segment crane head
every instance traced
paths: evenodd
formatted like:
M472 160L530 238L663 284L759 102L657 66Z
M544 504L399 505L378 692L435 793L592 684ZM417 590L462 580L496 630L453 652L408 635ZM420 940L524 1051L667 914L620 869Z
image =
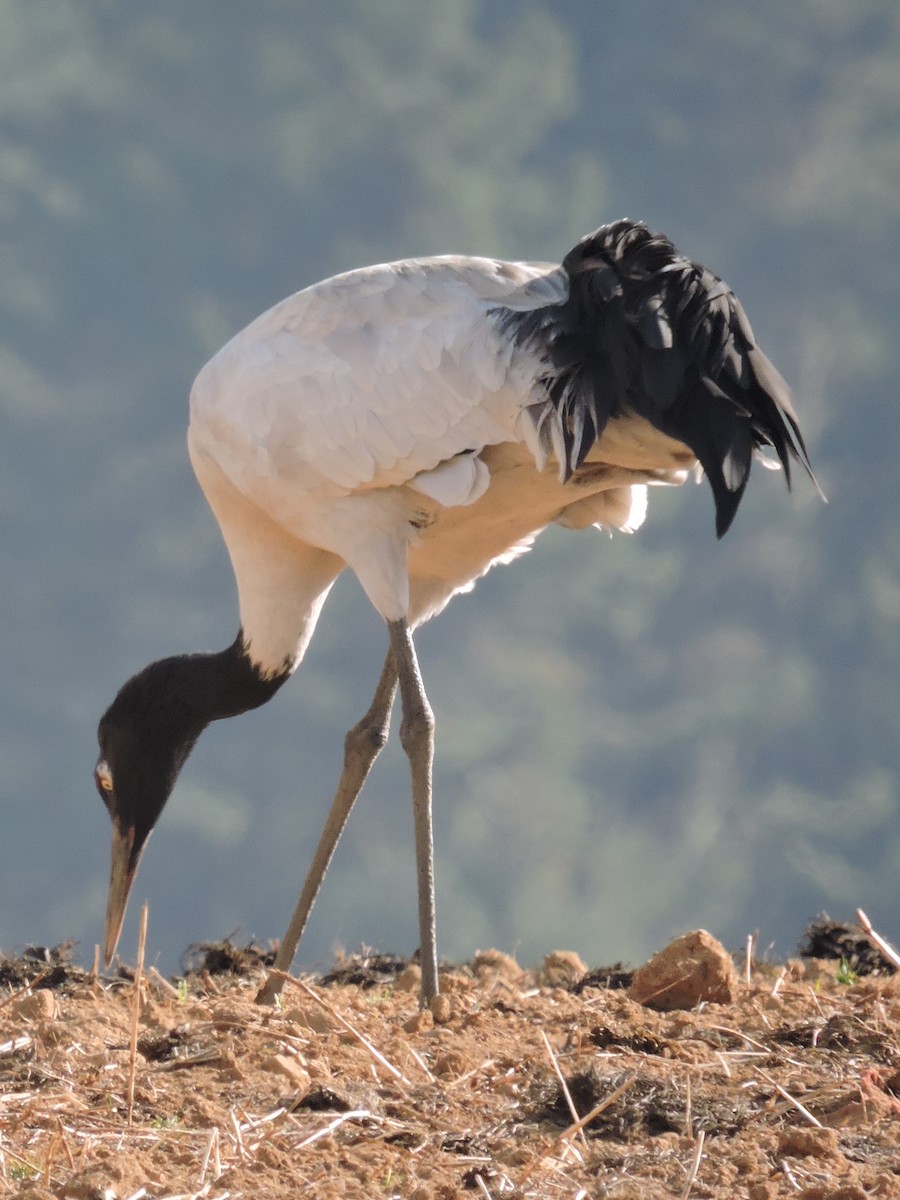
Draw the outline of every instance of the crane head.
M178 775L205 723L196 719L189 706L173 702L171 691L165 686L167 662L152 664L125 684L99 723L98 734L100 753L94 773L95 784L112 822L111 864L103 947L105 965L109 965L116 951L128 901L144 847L172 791Z

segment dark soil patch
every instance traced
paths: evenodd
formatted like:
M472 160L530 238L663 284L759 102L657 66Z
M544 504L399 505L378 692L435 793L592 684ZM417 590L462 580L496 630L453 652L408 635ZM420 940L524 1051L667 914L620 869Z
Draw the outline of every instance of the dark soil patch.
M858 926L834 921L824 913L808 926L799 948L799 955L804 958L836 960L846 963L847 967L857 976L885 974L894 974L896 969L893 963L873 945Z

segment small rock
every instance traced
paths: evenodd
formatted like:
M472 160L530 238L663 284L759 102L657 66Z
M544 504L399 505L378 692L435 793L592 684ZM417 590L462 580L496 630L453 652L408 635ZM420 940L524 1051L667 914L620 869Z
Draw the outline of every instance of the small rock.
M434 1075L442 1078L455 1079L466 1073L470 1066L470 1062L466 1055L455 1049L451 1049L437 1056L433 1066Z
M520 978L522 974L522 969L513 957L496 949L478 950L472 962L473 971L480 980L488 979L494 975L509 980L514 980Z
M52 1020L56 1014L56 1003L52 992L47 989L39 989L33 993L23 996L12 1005L12 1011L18 1017L31 1021Z
M243 1083L246 1079L246 1075L237 1060L233 1059L228 1059L223 1067L219 1070L218 1077L219 1081L225 1083Z
M780 1135L778 1143L778 1154L794 1157L811 1157L821 1159L836 1155L840 1149L838 1136L833 1129L802 1127L790 1127Z
M430 1031L434 1026L434 1018L431 1011L427 1009L417 1012L404 1023L403 1028L406 1033L424 1033Z
M432 998L429 1005L430 1011L436 1024L446 1023L451 1017L453 1013L453 1005L451 999L444 994L440 994Z
M451 995L461 995L471 993L479 985L469 975L450 969L441 969L439 973L440 988L442 992Z
M395 991L405 993L415 993L420 990L421 982L421 968L415 964L411 964L397 977L394 985Z
M295 1008L284 1014L284 1019L300 1027L318 1033L329 1033L336 1029L338 1024L326 1010L315 1004L311 1004Z
M558 987L570 989L588 974L588 967L576 952L570 951L556 950L545 956L542 966L538 973L538 982L542 985L548 987Z
M629 992L630 998L648 1007L663 1011L692 1008L702 1001L724 1004L735 1002L738 990L737 974L731 956L720 943L704 929L685 934L676 939L635 972Z
M293 1083L305 1088L310 1086L310 1076L297 1056L274 1054L263 1060L261 1066L266 1070L286 1076Z
M777 1183L765 1182L759 1182L750 1185L748 1194L749 1200L777 1200L779 1190Z

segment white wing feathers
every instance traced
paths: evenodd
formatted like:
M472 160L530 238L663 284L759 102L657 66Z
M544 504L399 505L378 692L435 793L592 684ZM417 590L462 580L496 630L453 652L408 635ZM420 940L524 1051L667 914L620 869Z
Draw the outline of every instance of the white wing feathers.
M473 503L483 495L490 482L490 474L484 462L472 453L464 453L440 464L437 468L418 474L410 481L409 486L416 491L432 498L445 507L465 506Z
M516 418L530 399L533 376L509 339L499 335L487 312L499 303L525 308L564 297L565 281L560 271L543 265L497 263L492 260L437 258L390 264L347 273L308 288L269 310L228 343L199 374L192 393L192 439L215 458L237 486L248 493L259 478L277 479L305 489L333 494L410 483L442 503L471 503L486 487L471 451L516 437Z

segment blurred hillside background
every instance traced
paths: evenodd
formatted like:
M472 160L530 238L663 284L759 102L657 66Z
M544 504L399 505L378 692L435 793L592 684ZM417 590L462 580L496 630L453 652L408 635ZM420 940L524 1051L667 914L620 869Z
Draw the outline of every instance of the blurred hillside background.
M571 0L267 0L266 4L8 0L0 14L0 534L3 556L0 686L0 946L78 938L87 961L101 932L108 867L109 821L92 785L96 720L126 677L156 656L227 645L237 629L236 599L226 552L186 460L187 395L194 375L221 343L271 303L327 274L381 260L443 251L554 260L597 224L625 215L643 219L730 281L746 305L762 344L791 382L828 506L802 478L789 497L779 476L757 471L732 533L717 544L707 488L653 494L648 523L634 539L551 530L527 558L488 577L418 638L438 727L436 818L440 953L454 958L493 944L530 963L554 947L576 948L589 961L638 960L677 932L703 925L735 947L752 931L787 955L817 910L848 918L862 904L888 936L900 936L897 716L900 711L899 276L900 252L900 10L894 0L759 0L755 3ZM334 589L303 669L267 708L209 730L191 760L143 860L121 952L133 958L138 905L150 899L149 958L170 971L187 943L232 934L264 940L282 935L334 789L345 731L369 703L386 635L351 577ZM329 961L335 944L411 951L417 945L411 819L405 760L391 747L377 766L328 877L301 954L305 966Z

